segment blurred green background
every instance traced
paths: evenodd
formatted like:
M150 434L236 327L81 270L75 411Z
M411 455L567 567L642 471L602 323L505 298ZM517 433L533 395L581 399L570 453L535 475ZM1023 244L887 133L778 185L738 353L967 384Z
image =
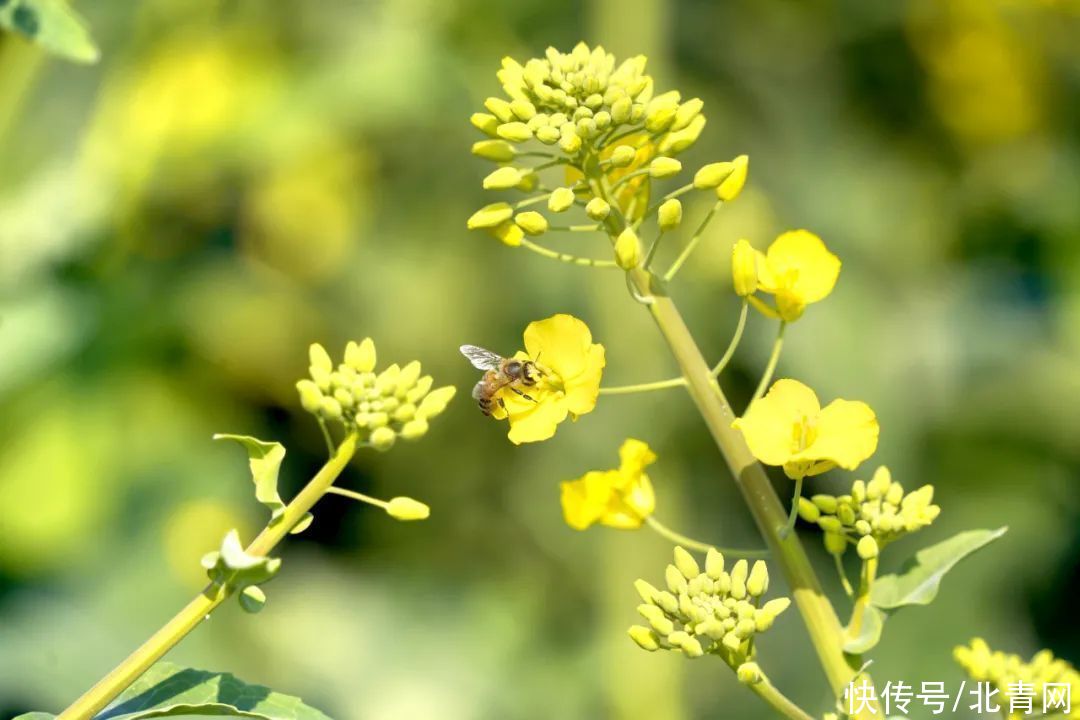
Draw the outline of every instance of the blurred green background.
M339 352L347 339L374 336L383 362L420 359L430 373L463 391L423 441L357 460L343 484L375 495L414 495L433 506L431 520L407 526L333 496L318 506L313 529L283 546L284 565L258 618L229 603L170 657L294 693L338 719L770 717L721 663L640 652L624 634L635 618L634 578L659 579L671 548L653 534L570 529L561 521L557 482L615 464L618 442L636 436L657 448L658 517L690 534L731 546L761 542L702 424L683 392L604 398L595 411L542 445L516 447L467 400L475 373L455 350L464 341L512 353L527 322L563 311L583 317L608 349L607 383L667 378L674 365L647 317L627 298L622 278L517 253L463 225L485 198L468 118L497 87L494 75L503 54L523 59L585 39L623 55L647 53L658 87L704 98L709 127L684 162L690 167L748 152L751 180L741 198L723 211L674 292L691 326L713 358L725 347L738 315L727 266L732 241L745 236L762 248L782 229L810 227L845 261L837 290L790 329L779 373L809 382L822 396L864 399L879 413L883 442L859 477L885 462L908 489L933 482L943 513L933 527L887 553L886 570L922 545L971 527L1012 526L1005 540L956 569L935 604L893 617L874 657L877 680L960 682L951 647L983 634L993 647L1029 654L1042 646L1080 662L1080 523L1080 5L1036 0L768 1L647 0L470 2L206 2L80 2L104 57L89 69L54 60L9 34L0 38L0 716L66 706L168 618L204 582L197 561L232 526L248 537L263 522L239 448L210 442L212 432L248 433L288 445L283 484L294 491L325 455L317 429L299 409L292 383L306 372L306 344L318 340ZM801 621L793 610L761 642L761 660L777 685L820 715L830 704ZM773 326L756 316L723 384L739 408L750 396L772 340ZM604 241L578 237L558 247L595 256ZM829 586L834 577L815 535L806 538ZM836 488L852 478L835 472L810 487Z

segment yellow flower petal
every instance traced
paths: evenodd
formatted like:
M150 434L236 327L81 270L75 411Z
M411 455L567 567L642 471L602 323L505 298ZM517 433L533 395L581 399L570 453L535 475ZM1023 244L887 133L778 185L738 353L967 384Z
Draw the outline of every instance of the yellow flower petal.
M566 419L568 411L565 403L553 395L547 396L535 403L515 395L515 399L506 399L510 425L508 437L514 444L542 441L551 438L555 433L557 425Z
M604 525L620 529L635 529L640 528L644 521L655 510L655 492L647 475L638 475L627 492L615 494L599 521Z
M610 494L605 476L615 471L592 471L578 480L561 483L561 503L565 520L573 529L584 530L599 520L606 510Z
M807 419L816 415L820 407L816 396L810 388L795 380L783 379L776 382L764 397L754 402L743 416L734 422L733 426L741 431L753 455L762 462L769 465L784 465L800 450L800 437L799 426Z
M807 304L821 300L831 292L837 280L841 265L840 260L828 250L819 237L806 230L797 230L782 233L767 250L766 256L769 267L779 278L790 278L788 287Z
M583 372L587 365L587 352L592 342L591 332L584 322L570 315L558 314L544 320L531 322L524 332L525 347L530 357L549 368L565 380L575 377Z
M565 403L570 413L575 417L592 411L595 407L599 394L602 372L606 364L605 349L602 345L592 344L585 353L585 368L579 375L565 381Z
M847 470L853 470L875 452L878 443L879 427L875 414L867 404L858 401L834 400L818 414L816 428L816 439L803 451L795 455L795 459L806 460L830 461Z
M624 441L619 451L620 461L620 473L629 476L639 476L646 466L656 461L657 456L645 442L632 438Z

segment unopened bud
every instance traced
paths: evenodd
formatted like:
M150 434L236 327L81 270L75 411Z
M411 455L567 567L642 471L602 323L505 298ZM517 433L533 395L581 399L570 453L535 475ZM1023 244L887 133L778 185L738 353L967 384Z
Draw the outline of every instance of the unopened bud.
M343 413L341 405L337 400L331 397L323 397L320 404L320 412L324 415L331 419L340 420Z
M695 579L700 573L700 569L698 563L690 553L680 546L676 546L674 550L674 558L675 564L678 569L687 580Z
M572 189L567 187L560 187L553 191L548 200L548 209L557 213L563 212L570 208L575 202L575 195Z
M811 501L804 497L800 497L798 501L798 515L805 521L811 523L816 523L821 515L819 508Z
M401 437L407 440L414 440L424 435L429 430L429 425L427 421L423 419L414 419L405 423L402 427L400 433Z
M610 212L610 206L604 199L595 197L587 203L585 210L586 214L592 219L598 221L602 221L607 217Z
M472 145L472 153L484 159L496 162L508 162L515 157L515 152L512 145L503 140L494 139L478 141Z
M614 247L616 263L621 269L628 270L634 268L640 263L642 255L642 249L641 244L636 234L632 228L628 227L618 236Z
M499 122L498 118L491 114L485 113L473 113L470 118L472 125L487 135L495 137Z
M703 101L697 97L680 104L676 112L674 120L670 128L671 131L679 131L686 127L699 115L703 105Z
M673 198L666 201L661 204L658 210L658 223L661 230L665 232L675 229L680 225L682 217L682 203L678 200Z
M731 175L735 168L735 164L730 161L726 161L707 164L698 170L694 177L693 183L695 188L700 190L714 188L718 186Z
M388 427L382 426L374 429L370 435L369 442L376 450L383 451L389 450L394 444L396 439L396 433Z
M747 297L755 293L758 287L757 252L746 239L741 239L735 243L732 253L732 265L733 285L736 293L741 297Z
M847 545L847 537L841 532L836 532L826 531L824 535L824 545L828 553L835 555L842 555L846 551Z
M759 560L754 563L746 583L747 592L753 597L758 597L762 595L767 591L769 582L767 568L765 562Z
M634 160L636 156L636 150L632 147L628 145L620 145L613 150L610 158L610 162L613 167L620 168L630 165Z
M526 211L517 214L514 219L515 223L525 232L530 235L540 235L547 231L548 227L548 221L541 213L534 211Z
M387 502L386 509L387 514L396 519L402 521L412 521L425 519L430 516L430 508L425 504L414 499L406 497L396 497Z
M323 397L318 387L313 381L305 379L297 382L296 387L300 396L301 405L306 412L313 413L317 413L321 411Z
M879 548L877 543L872 536L868 535L863 537L858 541L857 548L857 552L860 558L867 560L878 557Z
M484 178L483 183L484 189L495 190L500 190L511 189L515 187L522 181L523 177L521 171L514 167L508 166L504 166L494 171Z
M667 157L656 157L650 164L649 171L650 176L654 178L665 178L673 176L679 173L682 168L681 162L673 158Z
M744 155L740 155L732 161L734 166L731 172L720 184L716 189L716 194L719 199L726 202L733 200L739 195L746 181L748 172L748 156Z
M514 223L510 222L505 222L491 230L492 234L504 244L511 247L515 247L520 246L524 236L524 232L521 227Z
M524 142L532 138L533 134L532 130L524 123L520 122L509 122L498 125L496 132L499 137L512 142Z
M322 345L318 343L313 343L309 348L309 352L310 368L313 374L318 373L330 373L332 370L332 362L330 356Z
M632 640L642 649L651 652L658 650L659 648L658 638L652 630L644 626L636 625L629 628L628 633Z
M502 202L487 205L474 213L467 221L467 229L493 228L510 219L513 215L513 209L508 203Z
M760 668L755 662L747 662L740 665L737 669L737 677L739 682L745 685L753 685L761 682L763 676Z

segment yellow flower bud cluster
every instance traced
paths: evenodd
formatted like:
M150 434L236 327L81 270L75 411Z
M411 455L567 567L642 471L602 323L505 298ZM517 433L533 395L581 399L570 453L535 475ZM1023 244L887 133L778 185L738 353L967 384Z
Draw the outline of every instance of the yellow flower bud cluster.
M665 576L667 590L660 590L643 580L636 580L635 587L644 602L636 608L649 625L634 625L629 630L629 636L642 648L649 651L664 649L678 651L693 659L707 653L719 655L735 670L753 657L753 636L771 627L777 616L791 604L789 598L778 598L761 603L769 584L768 572L764 561L757 561L751 568L745 559L740 559L727 571L723 554L713 549L707 553L704 570L684 548L677 547L674 552L674 564L668 565ZM753 680L748 672L746 682Z
M928 485L906 494L900 483L893 481L889 469L881 465L868 483L856 479L849 494L837 496L821 494L799 499L798 514L804 521L818 525L825 532L824 545L831 554L842 555L850 542L855 542L859 556L864 559L876 557L881 548L905 535L930 525L940 512L940 507L932 504L934 486Z
M1027 696L1034 698L1033 707L1041 709L1046 685L1069 685L1071 690L1066 694L1074 699L1069 714L1053 715L1062 718L1080 718L1080 705L1075 702L1076 693L1080 692L1080 673L1066 661L1055 658L1050 650L1042 650L1026 661L1018 655L991 650L983 638L974 638L969 646L959 646L954 649L954 659L975 682L988 682L1001 692L995 701L1003 707L1008 707L1012 694L1022 689ZM1009 717L1023 717L1017 713Z
M455 388L449 385L432 390L433 377L421 374L421 365L417 360L402 366L393 364L376 374L377 357L374 342L368 338L359 343L350 341L346 347L344 361L335 367L325 348L317 343L310 347L310 378L301 380L296 385L303 408L323 420L340 423L348 433L357 432L360 441L380 450L387 450L400 438L414 440L427 433L429 420L442 412L455 394Z

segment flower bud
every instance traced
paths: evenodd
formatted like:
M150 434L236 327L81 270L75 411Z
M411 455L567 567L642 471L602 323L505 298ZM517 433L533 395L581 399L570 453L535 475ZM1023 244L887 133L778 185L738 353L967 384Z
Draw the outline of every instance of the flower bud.
M732 171L720 184L716 189L717 199L727 202L735 199L740 193L746 181L748 172L748 156L744 155L739 155L732 162L734 166Z
M497 129L500 121L493 115L486 113L473 113L469 119L472 125L486 134L493 137L496 136Z
M587 203L585 210L586 214L592 219L598 221L603 221L608 215L610 211L610 206L604 199L595 197Z
M894 506L899 506L902 501L903 495L903 488L899 482L893 482L890 485L885 497L886 502Z
M740 665L737 669L737 677L739 682L745 685L753 685L762 681L763 676L759 666L753 662L747 662Z
M700 569L697 562L690 553L680 546L676 546L674 550L674 558L675 564L678 569L687 580L695 579L700 573Z
M519 247L524 236L524 232L517 224L510 222L505 222L490 231L504 244L511 247Z
M428 422L424 419L416 418L404 423L400 431L401 437L407 440L415 440L427 433L429 427Z
M383 451L389 450L394 444L396 439L396 433L388 427L376 427L370 434L369 442L376 450Z
M684 633L685 637L680 638L679 646L688 658L695 658L703 656L704 652L703 648L699 640Z
M843 525L850 525L854 524L856 519L854 510L850 505L844 504L838 505L836 516Z
M631 269L637 266L641 260L642 256L642 249L641 244L636 234L632 228L628 227L618 236L614 247L616 263L619 267L625 270Z
M547 145L552 145L559 141L561 134L557 128L549 126L544 126L536 129L535 132L536 139Z
M670 564L666 567L665 574L665 581L670 592L676 595L683 593L687 590L687 580L678 569L675 565Z
M610 162L613 167L622 168L631 164L634 160L637 154L635 149L629 145L618 145L612 152L610 158Z
M524 142L532 138L533 134L532 130L524 123L520 122L506 122L498 126L496 132L499 137L512 142Z
M559 213L567 210L575 203L575 193L571 188L565 187L561 187L554 190L548 200L548 208L553 212Z
M805 497L800 497L798 501L798 515L805 521L811 523L816 523L821 515L819 508L815 504Z
M301 405L306 412L313 413L317 413L321 411L323 397L318 387L313 381L305 379L297 382L296 387L300 396Z
M320 404L320 412L324 415L331 419L338 420L342 418L343 413L341 405L337 400L331 397L323 397Z
M683 129L689 125L700 113L703 106L703 101L697 97L680 104L676 112L674 120L670 128L671 131L678 131Z
M406 497L396 497L388 501L385 510L390 516L401 521L412 521L425 519L430 516L430 508L425 504L414 499Z
M708 576L714 580L719 580L724 573L724 558L721 552L711 547L706 554L706 572Z
M819 494L811 497L811 501L823 512L828 513L835 513L837 508L837 498L833 496L824 494Z
M580 137L576 133L564 133L559 142L560 148L566 153L571 155L576 153L581 149L582 141Z
M416 414L418 418L428 419L437 415L444 411L450 401L454 396L457 389L453 386L444 386L433 391L423 398L417 410Z
M757 252L746 239L741 239L733 246L732 261L733 284L736 293L741 297L748 297L756 292L758 285L757 260Z
M693 183L695 188L700 190L714 188L718 186L731 175L735 168L734 162L726 161L707 164L698 170L694 177Z
M515 152L512 145L503 140L493 139L489 140L484 140L475 142L472 147L472 153L482 158L496 162L510 162L515 156Z
M767 591L769 582L767 568L764 562L759 560L755 562L750 572L746 585L748 594L753 597L758 597L762 595Z
M527 100L523 99L515 99L510 104L510 109L514 116L523 121L528 121L534 118L537 113L535 106Z
M522 180L523 176L520 170L511 166L504 166L494 171L484 178L483 183L484 189L495 190L503 190L515 188Z
M508 220L513 216L513 209L508 203L502 202L487 205L474 213L467 221L467 229L492 228L498 226Z
M860 558L867 560L878 557L879 548L877 543L872 536L868 535L863 537L858 541L857 548L857 552Z
M509 102L501 98L495 97L490 97L485 100L484 107L502 123L510 122L513 118L513 113Z
M644 126L651 133L658 133L667 130L673 124L678 107L679 99L679 91L670 91L651 99L646 107Z
M682 205L680 201L674 198L668 200L661 204L658 210L658 223L661 231L665 232L670 231L678 227L681 222L682 216Z
M534 211L526 211L516 215L514 219L515 223L524 230L527 234L535 236L540 235L547 231L548 227L548 221L541 213Z
M673 158L667 157L657 157L650 163L649 170L650 176L657 179L670 177L679 173L682 168L681 162Z
M746 585L746 581L748 573L748 562L744 559L740 559L734 565L731 572L731 588L729 592L730 596L738 600L745 598L747 593Z
M876 469L871 480L867 485L867 498L871 500L875 500L882 497L887 493L892 482L890 471L885 466L881 466Z
M658 650L660 646L656 634L648 628L638 625L634 625L629 628L628 633L632 640L642 649L651 652Z
M670 132L664 135L659 144L658 151L663 154L668 155L678 154L691 146L697 141L706 123L705 117L699 114L691 120L690 124L684 129Z
M309 352L310 368L312 373L329 374L332 370L332 361L329 355L323 346L318 343L313 343L309 348Z
M627 122L630 118L633 102L630 97L625 95L615 101L611 107L611 113L612 119L615 124L621 124Z
M659 591L656 588L646 581L642 579L638 579L634 582L634 586L642 600L646 603L653 603Z
M833 555L842 555L846 551L847 545L847 537L841 532L825 531L823 541L827 552Z

